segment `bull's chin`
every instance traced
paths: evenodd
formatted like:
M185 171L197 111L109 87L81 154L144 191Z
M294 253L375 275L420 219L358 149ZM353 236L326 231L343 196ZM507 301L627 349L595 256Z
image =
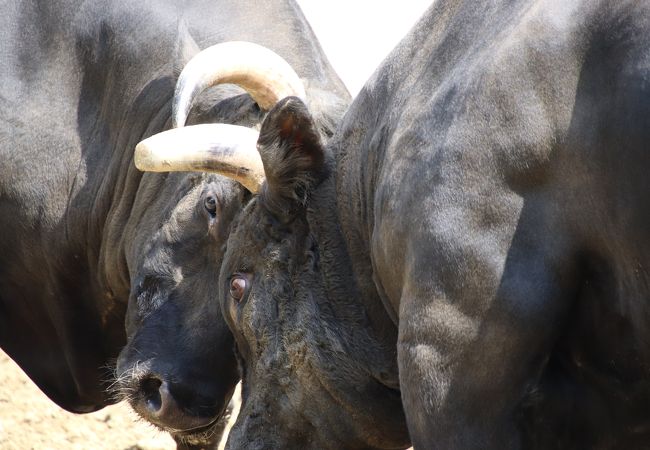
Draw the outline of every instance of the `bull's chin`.
M215 448L221 438L230 419L232 412L232 408L229 404L224 413L206 425L195 428L184 430L177 430L165 429L172 435L178 446L178 450L190 450L202 448Z

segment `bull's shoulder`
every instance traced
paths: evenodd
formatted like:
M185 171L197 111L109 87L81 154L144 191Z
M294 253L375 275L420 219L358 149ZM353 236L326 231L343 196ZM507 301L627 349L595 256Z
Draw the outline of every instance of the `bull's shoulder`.
M572 234L577 223L593 223L596 217L568 213L587 208L585 200L605 174L604 166L611 160L612 147L597 138L620 128L628 133L614 131L611 139L620 143L643 134L645 116L634 97L647 98L642 81L648 48L640 31L650 16L646 7L635 3L571 2L511 2L511 9L474 7L454 11L443 8L448 2L439 2L438 11L434 7L368 82L344 120L339 139L346 144L339 153L339 196L344 224L362 222L351 227L363 238L373 242L375 266L384 262L386 267L431 266L432 255L463 249L462 255L472 257L472 252L501 251L508 247L523 211L532 228L557 236ZM490 241L474 246L469 237L490 235ZM398 298L401 280L387 281L395 288L394 297ZM594 157L602 163L603 171L594 171ZM417 258L407 262L409 244ZM632 143L626 148L632 152L643 147ZM636 167L648 167L638 157Z

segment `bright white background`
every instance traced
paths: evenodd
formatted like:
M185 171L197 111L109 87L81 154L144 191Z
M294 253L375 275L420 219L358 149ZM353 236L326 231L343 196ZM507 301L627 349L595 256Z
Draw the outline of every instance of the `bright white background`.
M393 48L410 29L434 0L401 0L395 1L379 0L297 0L318 38L331 63L354 97L374 70Z

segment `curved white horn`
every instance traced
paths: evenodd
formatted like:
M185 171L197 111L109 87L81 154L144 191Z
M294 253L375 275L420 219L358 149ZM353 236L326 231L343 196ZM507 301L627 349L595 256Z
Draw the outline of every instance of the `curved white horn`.
M185 171L212 172L221 174L237 181L253 193L257 193L265 178L263 165L256 147L258 132L247 127L224 124L203 124L168 130L154 135L140 142L135 148L135 164L138 170L156 172Z
M177 82L173 100L172 123L173 127L182 127L185 123L195 97L206 88L219 84L226 83L236 84L245 89L262 109L268 110L278 101L287 96L296 96L305 101L305 92L304 87L298 75L284 59L272 51L264 47L250 42L235 41L218 44L207 48L197 54L190 60L182 71Z

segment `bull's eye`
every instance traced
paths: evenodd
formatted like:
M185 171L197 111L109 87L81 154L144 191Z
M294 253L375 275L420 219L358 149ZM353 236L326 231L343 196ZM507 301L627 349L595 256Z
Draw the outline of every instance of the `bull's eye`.
M215 197L211 195L207 195L204 201L204 204L205 208L212 217L216 217L217 205L217 201Z
M246 293L248 286L248 280L244 276L240 275L234 275L230 282L230 295L235 301L240 302L244 297Z

